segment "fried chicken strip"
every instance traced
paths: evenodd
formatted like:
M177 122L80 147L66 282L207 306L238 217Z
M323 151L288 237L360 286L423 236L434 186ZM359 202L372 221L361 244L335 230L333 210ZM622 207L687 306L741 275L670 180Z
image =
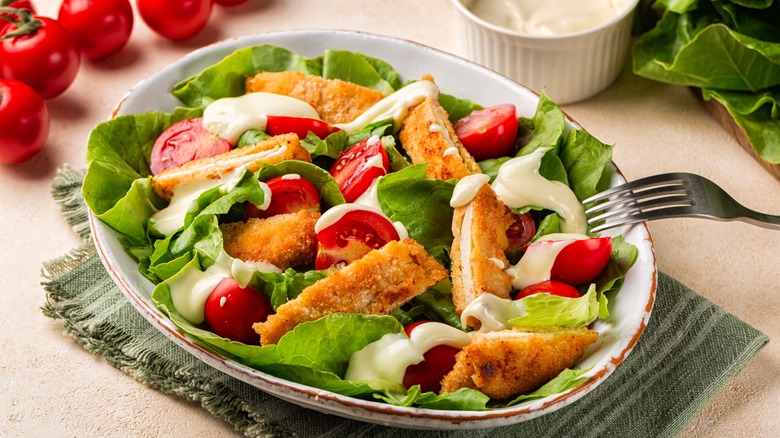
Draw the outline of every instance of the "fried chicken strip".
M459 179L471 174L481 172L479 166L460 142L449 120L449 116L437 100L427 98L422 102L409 110L407 117L403 120L399 134L400 142L415 164L420 163L428 163L426 170L426 177L444 180L455 178Z
M589 345L596 341L598 334L586 328L577 328L571 329L551 327L539 329L535 332L524 332L513 330L483 333L474 333L472 343L461 350L456 357L456 363L452 371L443 377L441 393L452 392L464 387L476 389L495 399L505 399L514 395L527 393L535 390L558 375L563 370L574 366Z
M214 180L221 178L242 165L249 164L248 169L252 172L258 171L261 164L274 164L287 160L297 160L311 162L311 158L307 150L301 146L296 134L284 134L275 136L256 144L237 149L212 157L197 159L175 168L166 169L152 178L152 187L157 194L166 200L170 200L175 189L179 184L210 179Z
M270 263L283 270L292 267L313 263L316 253L316 242L315 224L320 216L319 212L304 210L293 213L276 215L264 219L252 218L244 222L227 223L219 226L223 235L224 249L230 256L246 261L262 261Z
M375 103L383 98L385 94L379 91L337 79L325 79L321 77L297 72L261 72L246 80L246 92L266 92L293 97L306 102L316 109L322 119L332 124L351 122Z
M512 289L511 278L504 270L509 264L504 252L508 244L506 232L513 221L511 211L501 202L488 184L483 184L474 199L467 205L455 208L453 217L452 228L454 237L451 251L452 269L452 286L453 302L459 315L474 300L481 294L490 293L503 298L508 298ZM475 326L475 321L468 321L469 326Z
M374 250L340 270L304 289L299 296L279 307L276 314L270 315L266 321L254 324L255 331L260 335L262 345L276 344L283 335L301 323L315 320L332 313L388 314L448 276L446 269L430 256L422 246L412 239L406 239L402 241L391 241L378 250Z

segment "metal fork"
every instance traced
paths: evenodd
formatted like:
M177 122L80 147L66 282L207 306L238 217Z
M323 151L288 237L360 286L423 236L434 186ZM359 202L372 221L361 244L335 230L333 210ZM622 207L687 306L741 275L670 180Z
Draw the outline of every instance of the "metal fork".
M586 208L585 213L593 233L620 226L660 219L679 217L694 217L724 221L740 220L761 227L780 230L780 216L769 215L746 208L713 182L701 176L688 173L668 173L643 178L608 189L583 201Z

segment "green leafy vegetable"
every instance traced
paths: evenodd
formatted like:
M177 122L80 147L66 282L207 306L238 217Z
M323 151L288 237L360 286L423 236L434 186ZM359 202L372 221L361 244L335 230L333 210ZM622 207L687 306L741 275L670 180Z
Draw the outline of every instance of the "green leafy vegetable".
M595 287L591 287L586 294L579 298L570 298L549 294L539 294L531 295L520 300L524 307L524 314L519 317L509 320L509 324L524 326L555 326L576 328L586 326L595 321L604 310Z

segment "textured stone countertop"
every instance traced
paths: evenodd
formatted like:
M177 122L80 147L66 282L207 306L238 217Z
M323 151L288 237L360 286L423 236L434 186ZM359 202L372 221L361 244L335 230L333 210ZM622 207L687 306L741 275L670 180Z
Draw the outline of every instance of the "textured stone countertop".
M175 44L154 35L137 16L131 42L121 53L99 63L84 62L72 88L48 103L52 118L51 136L43 153L18 166L0 166L0 193L1 273L5 279L0 308L6 313L0 324L0 436L164 436L185 434L190 437L227 436L232 428L193 404L146 387L84 350L63 333L62 325L43 316L40 310L45 301L41 273L42 263L65 253L79 241L62 218L48 191L56 169L65 163L83 166L87 135L94 125L106 119L125 92L135 83L196 48L228 37L278 30L328 28L365 31L408 39L455 53L454 10L449 0L409 1L400 0L330 1L299 0L273 1L252 0L236 9L215 8L209 26L193 39ZM661 221L650 225L660 268L710 300L767 334L773 340L736 376L690 424L683 436L780 436L777 403L780 399L780 287L780 233L741 224L686 219ZM566 112L600 140L616 145L614 159L629 180L666 171L692 171L713 179L749 207L780 215L780 184L722 130L688 89L653 82L634 76L627 68L616 83L595 98L565 107ZM59 0L33 0L43 15L56 15Z

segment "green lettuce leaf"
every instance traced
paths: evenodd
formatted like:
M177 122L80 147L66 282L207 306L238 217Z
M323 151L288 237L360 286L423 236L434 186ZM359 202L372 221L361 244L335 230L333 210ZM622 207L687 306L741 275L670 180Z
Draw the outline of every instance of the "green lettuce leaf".
M595 321L604 310L598 294L595 287L591 287L586 294L579 298L570 298L549 294L539 294L531 295L520 300L525 308L525 315L509 320L509 324L529 327L538 326L555 326L577 328L586 326Z
M259 181L267 181L275 177L290 174L297 174L311 182L318 189L323 205L323 210L341 204L345 203L343 195L339 189L338 184L333 178L328 171L310 163L294 160L287 160L276 164L270 165L263 165L256 173L257 177Z
M390 65L383 61L353 52L341 50L325 50L323 57L323 63L322 76L327 79L339 79L390 94L394 92L396 88L381 75L390 75L388 79L398 85L402 84L400 78ZM381 74L377 67L381 70Z
M542 398L547 396L561 393L578 386L587 381L587 378L580 378L580 376L589 370L572 369L566 369L553 379L538 389L528 394L518 396L508 403L507 406L514 405L526 401Z
M612 155L612 147L601 142L584 130L572 130L567 137L560 150L560 159L567 172L569 184L577 198L581 201L606 189L609 185L609 177L611 173L606 171L610 166Z

